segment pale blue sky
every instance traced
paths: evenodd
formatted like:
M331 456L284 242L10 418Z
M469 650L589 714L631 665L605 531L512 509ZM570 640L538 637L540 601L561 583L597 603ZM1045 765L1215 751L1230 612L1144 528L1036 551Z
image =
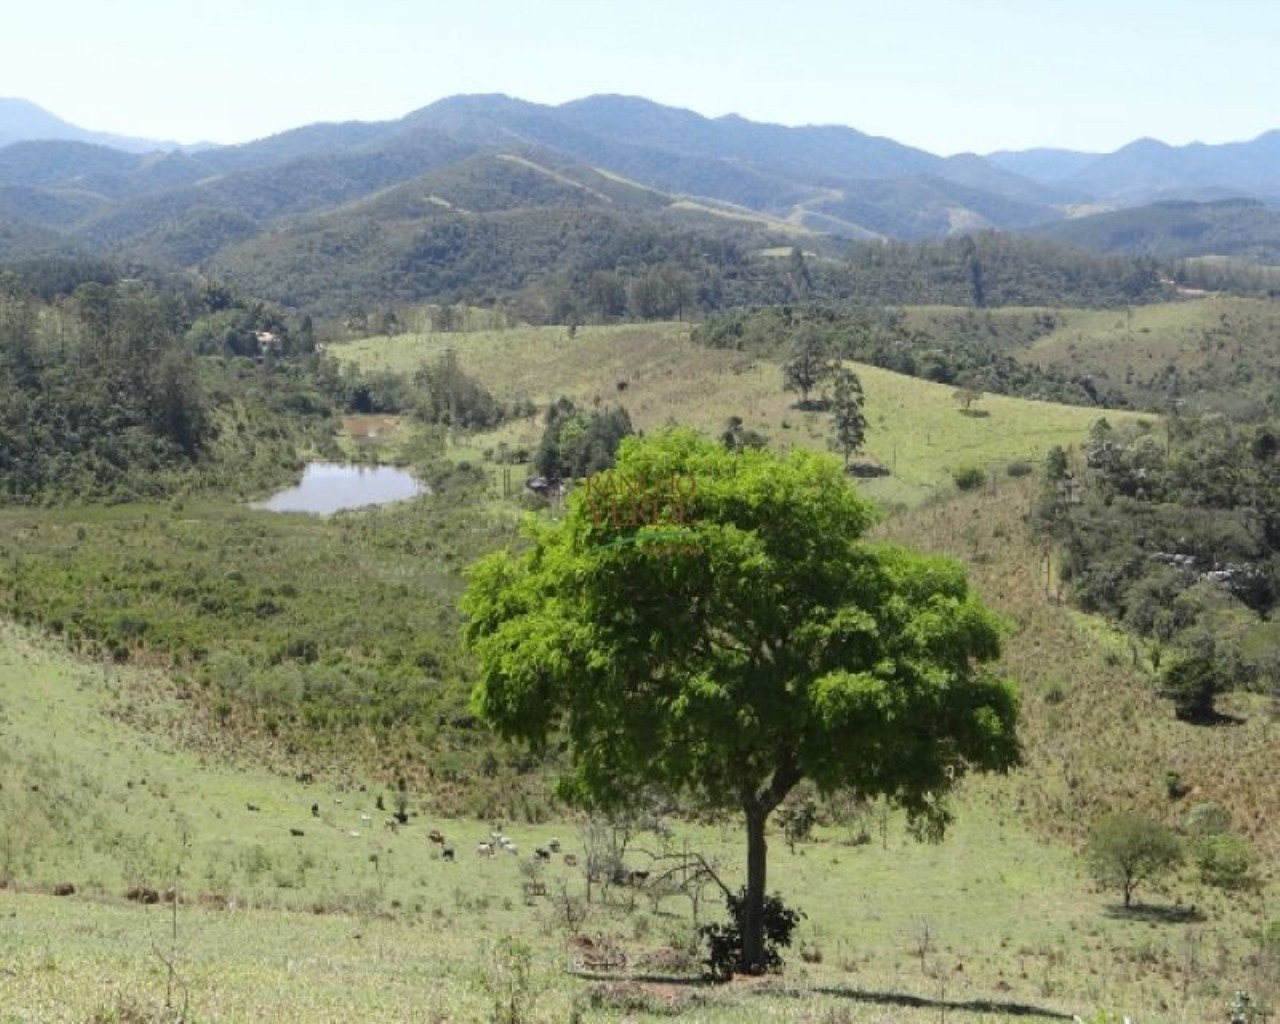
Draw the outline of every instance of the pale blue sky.
M1280 126L1280 0L717 0L217 0L0 0L0 96L26 98L85 128L156 138L239 142L315 121L390 119L459 92L498 92L553 104L605 91L638 95L712 116L730 113L783 124L842 124L940 153L1049 146L1103 151L1145 135L1176 144L1243 140Z

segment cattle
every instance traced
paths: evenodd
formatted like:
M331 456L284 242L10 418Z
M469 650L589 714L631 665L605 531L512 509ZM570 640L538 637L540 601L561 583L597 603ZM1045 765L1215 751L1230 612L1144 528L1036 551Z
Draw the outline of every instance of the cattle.
M126 892L126 899L147 904L154 904L160 902L160 895L157 890L148 886L132 886Z
M488 842L482 842L477 845L475 853L479 856L490 857L494 856L494 848L492 844Z
M442 832L438 830L432 830L428 835L428 839L431 844L444 846L445 842L445 838Z
M569 867L576 867L578 863L578 859L574 854L566 853L563 858L565 865Z
M53 896L65 896L74 895L75 891L75 886L70 883L61 883L54 886L52 890Z
M304 837L305 833L302 829L296 828L290 828L290 832L291 836L298 837Z
M548 849L553 853L560 853L561 845L559 838L552 838L548 844Z
M449 846L445 846L441 852L441 856L444 861L451 862L455 861L455 851L453 847Z
M320 809L318 803L312 803L311 808L311 813L313 818L318 818L320 814Z
M538 860L549 861L551 857L551 851L545 848L539 847L535 849L535 856Z
M247 810L251 812L257 812L261 810L260 806L252 803L247 803L246 806Z

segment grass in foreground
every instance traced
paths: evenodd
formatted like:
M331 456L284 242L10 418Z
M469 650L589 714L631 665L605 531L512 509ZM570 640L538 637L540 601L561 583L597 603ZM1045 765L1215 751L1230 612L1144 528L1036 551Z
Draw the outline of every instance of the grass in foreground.
M1232 747L1173 722L1123 715L1148 710L1140 683L1073 632L1069 618L1016 573L1023 546L1001 533L1018 513L997 494L915 512L902 526L919 541L954 536L976 560L979 582L1016 614L1022 631L1010 643L1009 669L1027 682L1029 769L1018 778L970 783L959 800L957 827L940 847L906 840L897 817L865 819L870 842L848 845L858 828L827 828L793 854L773 836L770 885L807 913L782 977L707 990L667 971L635 967L602 979L570 973L559 893L581 900L585 880L560 858L544 869L549 896L525 903L521 857L477 858L472 851L492 823L436 817L428 787L411 792L411 824L392 834L375 802L393 795L325 771L311 784L194 750L171 725L184 717L164 679L140 670L79 663L17 626L0 627L0 704L5 742L0 760L0 866L13 887L0 893L0 1020L79 1021L145 1011L163 1001L168 977L161 954L174 962L194 1020L490 1020L495 980L512 967L496 944L507 935L528 945L533 1020L614 1020L683 1019L713 1022L933 1021L940 1018L998 1021L1110 1008L1144 1021L1209 1019L1233 986L1249 986L1250 928L1277 914L1273 859L1259 891L1226 897L1183 877L1168 890L1139 894L1158 908L1194 902L1205 917L1177 924L1108 914L1114 895L1096 892L1083 877L1072 847L1088 807L1124 788L1144 806L1160 807L1157 784L1138 794L1135 779L1158 774L1174 741L1187 776L1216 798L1240 778L1212 774L1214 764L1256 764L1268 741L1252 722ZM592 904L582 929L613 934L633 957L688 941L692 927L689 900L674 895L654 906L642 895L615 889L612 905ZM732 823L722 827L679 826L671 842L712 856L731 885L743 875L741 831ZM564 819L536 826L503 823L525 852L557 835L569 853L585 854L579 821ZM171 907L134 904L123 897L130 885L174 886L186 893L173 942ZM1274 797L1274 779L1239 788L1232 812ZM443 830L456 848L458 862L445 863L424 837L432 827ZM1028 823L1061 814L1058 844L1035 838ZM641 868L662 841L643 834L628 861ZM1275 826L1264 820L1256 842L1274 858ZM47 892L60 881L76 884L77 894L58 899ZM1050 681L1066 688L1066 700L1048 704Z

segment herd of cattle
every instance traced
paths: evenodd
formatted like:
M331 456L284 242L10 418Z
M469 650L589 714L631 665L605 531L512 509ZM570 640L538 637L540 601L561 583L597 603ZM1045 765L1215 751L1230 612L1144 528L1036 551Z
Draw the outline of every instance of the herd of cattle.
M334 807L324 810L319 801L310 803L310 816L317 827L341 830L350 838L360 838L374 823L374 815L363 810L350 814L342 796L334 795L331 800ZM474 845L474 856L485 859L504 853L518 858L521 848L497 826ZM147 885L134 884L126 892L127 899L141 903L186 902L186 897L172 889L163 891ZM533 847L532 856L537 862L548 863L558 856L566 867L577 867L580 859L574 853L562 852L561 840L552 837L545 845ZM592 881L608 881L618 885L643 886L649 877L648 871L621 870L616 868L611 873L591 869ZM457 847L449 841L440 829L435 828L426 833L425 842L442 862L455 862L458 856ZM411 815L406 812L401 801L401 808L382 820L382 827L393 834L409 824ZM229 902L225 896L202 893L199 902L225 907ZM75 895L76 888L72 883L55 885L51 890L57 896ZM306 838L307 830L290 824L287 829L293 838ZM262 805L248 801L245 806L249 813L263 813ZM383 797L377 797L376 810L384 811ZM297 778L306 785L314 780L308 775ZM585 867L592 869L589 857Z
M480 857L494 857L499 851L515 856L519 855L519 846L497 827L475 845L474 854ZM442 861L453 862L457 859L457 848L447 841L443 832L433 828L426 836L427 843L433 849L438 848L438 856ZM546 845L534 848L533 855L539 861L550 862L554 855L561 855L561 841L553 837ZM383 829L397 834L401 827L408 824L410 815L402 809L383 819ZM374 819L372 814L361 812L357 814L359 826L346 830L350 838L361 838L360 827L371 828ZM320 802L313 802L310 806L311 817L318 820L323 818ZM578 859L573 853L563 853L563 862L570 867L578 866ZM305 837L306 831L297 827L289 827L292 837ZM246 809L251 812L261 812L261 806L247 802ZM340 806L343 802L343 797L335 796L332 803ZM376 805L379 810L383 810L383 800L379 797ZM635 874L648 876L643 871Z

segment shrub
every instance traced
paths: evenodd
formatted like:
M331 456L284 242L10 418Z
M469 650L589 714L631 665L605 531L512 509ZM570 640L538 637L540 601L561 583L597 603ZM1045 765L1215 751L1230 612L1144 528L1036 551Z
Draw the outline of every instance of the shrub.
M1222 834L1205 836L1196 844L1195 859L1200 872L1201 880L1206 884L1229 889L1240 888L1249 884L1256 859L1255 851L1249 842L1241 837Z
M726 903L730 916L729 922L706 925L699 929L699 935L708 944L708 954L704 962L713 981L729 981L741 967L743 952L743 921L746 905L746 891L745 886L737 896L726 894ZM781 948L790 946L794 930L805 914L786 906L778 893L764 898L763 915L765 939L764 961L767 969L776 970L782 966Z
M1185 828L1192 837L1201 838L1226 834L1230 829L1230 816L1226 809L1216 802L1209 801L1193 804L1186 817Z
M1016 460L1008 464L1006 468L1006 472L1009 477L1016 478L1024 477L1030 475L1033 471L1033 467L1031 463L1023 460Z
M1181 721L1200 722L1213 720L1216 714L1215 705L1216 696L1230 685L1227 666L1211 642L1166 668L1162 678L1162 695L1174 700L1176 717Z
M980 467L971 465L958 468L951 475L957 488L963 491L969 491L981 487L986 481L986 472Z
M1165 772L1164 783L1166 794L1170 800L1176 800L1187 794L1187 787L1183 782L1180 773L1174 770L1170 770Z

